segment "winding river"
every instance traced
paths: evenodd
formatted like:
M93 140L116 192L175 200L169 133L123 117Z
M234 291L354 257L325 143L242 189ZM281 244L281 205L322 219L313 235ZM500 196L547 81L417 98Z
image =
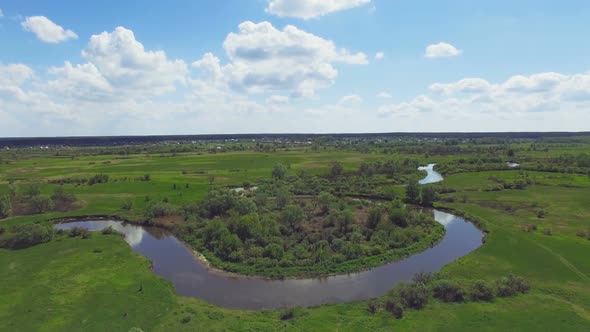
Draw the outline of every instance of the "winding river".
M434 219L447 229L444 238L435 246L423 252L411 256L400 261L384 265L364 272L320 278L273 280L253 277L233 276L226 273L211 270L194 256L188 247L170 233L159 228L131 225L116 221L97 220L64 223L55 225L59 229L68 229L74 227L84 227L94 231L110 226L125 234L125 239L133 250L152 260L154 272L173 283L178 294L202 299L210 303L224 307L246 309L266 309L295 306L308 306L364 300L383 295L398 283L408 281L418 272L436 272L445 265L467 254L481 246L484 234L472 224L457 216L433 209ZM433 171L431 167L425 169L431 177Z

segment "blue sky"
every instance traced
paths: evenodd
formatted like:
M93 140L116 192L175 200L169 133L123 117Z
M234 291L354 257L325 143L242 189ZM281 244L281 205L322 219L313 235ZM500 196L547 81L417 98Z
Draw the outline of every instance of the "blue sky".
M507 131L590 130L590 3L586 1L477 1L313 0L119 1L83 2L61 1L0 1L0 136L245 133L250 132L379 132L402 131Z

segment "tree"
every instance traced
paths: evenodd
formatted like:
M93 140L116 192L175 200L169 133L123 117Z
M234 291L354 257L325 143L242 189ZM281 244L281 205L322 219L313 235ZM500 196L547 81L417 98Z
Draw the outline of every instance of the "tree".
M378 206L374 206L369 210L367 218L366 224L369 229L375 229L381 221L383 212L381 208Z
M4 196L0 196L0 219L3 219L8 217L10 213L11 207L11 200L9 195L2 195Z
M239 238L236 234L227 233L221 237L216 252L220 258L224 259L228 259L232 253L238 250L242 245L242 244Z
M300 222L304 220L305 216L305 214L302 208L296 205L290 205L285 207L285 208L281 213L281 220L286 223L289 224L292 229L294 229Z
M400 227L407 227L408 225L408 216L407 211L403 208L394 208L389 210L389 220L394 224Z
M272 178L276 180L282 180L286 176L287 170L287 168L282 164L278 163L274 165L272 172Z
M323 214L329 213L330 205L335 201L335 197L331 194L327 192L320 192L317 197L317 202Z
M408 183L405 190L406 194L406 201L409 203L416 203L419 201L420 195L420 190L419 185L417 180L413 179L411 179Z
M343 167L341 163L337 161L333 161L330 165L330 176L334 178L339 176L343 174Z
M35 183L33 183L26 186L25 187L23 191L23 193L26 197L30 199L36 196L40 195L40 188L39 184Z
M276 201L276 208L280 210L284 209L287 205L289 202L291 198L291 194L287 188L281 187L283 188L281 188L277 190L275 199Z
M11 247L15 249L20 249L30 247L37 244L46 242L51 240L52 234L52 229L39 224L29 223L14 226L13 231L14 236L12 240Z
M436 197L436 192L434 188L430 186L427 186L423 188L421 195L421 202L423 206L428 206L428 207L432 206L434 201Z
M352 212L348 209L346 209L339 212L338 224L340 231L342 234L346 234L349 230L350 226L351 226L353 221L353 217Z
M30 212L34 214L40 214L46 212L50 210L52 206L50 199L48 197L39 195L31 198L29 201Z
M54 192L51 197L51 200L55 209L61 211L65 211L69 209L71 205L75 200L74 194L69 193L64 190L63 186L59 186L55 188Z
M284 254L284 250L283 247L275 243L270 243L272 244L267 245L265 249L264 248L263 256L269 258L277 260L281 260Z
M257 207L253 200L247 198L241 197L239 197L236 201L235 206L235 210L241 215L247 215L251 213L253 213L257 211Z

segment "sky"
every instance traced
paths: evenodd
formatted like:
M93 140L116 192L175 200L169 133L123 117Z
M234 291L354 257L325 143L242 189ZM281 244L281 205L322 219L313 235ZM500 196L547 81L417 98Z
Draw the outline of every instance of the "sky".
M455 0L250 0L86 1L0 0L0 137L191 134L278 133L459 132L504 131L589 131L590 125L590 1L503 0L489 1Z

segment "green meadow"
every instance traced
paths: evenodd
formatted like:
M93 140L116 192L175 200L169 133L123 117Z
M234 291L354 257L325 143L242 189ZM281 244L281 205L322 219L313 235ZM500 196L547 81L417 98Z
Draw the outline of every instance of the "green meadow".
M491 282L511 273L524 277L532 285L529 293L507 298L496 298L491 302L444 303L433 299L423 310L407 310L400 320L384 310L372 315L367 309L367 301L296 309L293 319L281 320L281 310L250 311L219 308L201 300L176 295L171 284L150 271L150 261L136 253L118 236L95 233L88 239L59 236L48 242L20 250L0 249L0 331L130 331L136 328L146 331L390 331L586 331L590 329L590 175L574 173L554 173L526 170L527 163L540 162L563 153L589 153L590 145L581 143L565 146L557 145L546 153L527 150L515 143L524 170L512 169L454 173L434 188L453 188L449 192L440 194L435 206L454 210L477 219L488 232L481 247L467 256L445 266L439 274L450 280L483 280ZM10 183L18 185L39 182L43 194L50 195L57 185L50 182L61 179L80 179L102 174L109 175L109 182L92 185L64 184L64 189L78 197L77 208L71 211L12 217L0 220L0 227L36 222L47 223L49 219L67 216L111 215L140 221L148 201L166 200L175 204L200 201L211 187L241 187L245 181L255 186L260 179L268 178L274 165L281 163L288 166L288 174L294 175L301 170L320 175L327 173L331 161L339 161L347 172L357 171L362 162L390 159L416 158L422 163L451 161L475 156L469 152L452 155L388 153L376 148L368 153L329 147L318 152L301 148L279 149L275 152L167 153L62 157L39 155L9 159L0 165L0 195L8 192ZM531 183L525 189L485 190L501 181L510 182L527 177ZM126 199L134 202L131 210L123 210L122 204ZM390 185L392 190L403 196L404 187ZM151 181L134 180L146 174L150 175Z

